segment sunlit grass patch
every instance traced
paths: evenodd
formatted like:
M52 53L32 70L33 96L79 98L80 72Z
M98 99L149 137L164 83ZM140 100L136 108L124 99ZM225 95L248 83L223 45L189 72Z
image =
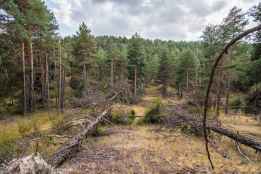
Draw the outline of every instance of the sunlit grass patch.
M9 160L13 158L13 157L16 153L18 147L16 146L15 141L20 138L21 138L21 136L16 127L9 127L5 126L3 127L5 128L1 127L0 136L0 163L6 161L4 160Z
M20 138L21 140L27 136L32 134L44 132L50 130L51 126L57 127L58 123L64 117L58 116L57 117L56 113L40 112L39 113L35 113L27 116L20 116L15 119L16 120L2 121L0 123L0 162L4 162L4 160L8 160L14 158L21 150L18 144L17 143L17 142ZM31 147L26 147L30 150ZM24 150L26 149L21 149Z

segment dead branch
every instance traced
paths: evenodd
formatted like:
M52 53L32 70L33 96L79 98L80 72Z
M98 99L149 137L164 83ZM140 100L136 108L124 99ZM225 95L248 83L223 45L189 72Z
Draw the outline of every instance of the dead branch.
M57 151L52 157L50 161L50 164L55 167L59 167L64 161L70 158L76 153L79 151L80 144L82 143L82 142L88 135L92 130L96 128L96 127L110 112L111 108L110 107L106 109L96 118L96 120L95 121L88 125L86 129L85 129L80 133L76 136L71 139L68 143L57 150Z
M246 159L250 162L251 162L250 158L248 157L241 151L239 143L235 141L235 146L236 146L239 153Z
M205 146L208 158L212 168L214 169L214 167L213 163L211 159L210 153L208 147L208 139L206 123L207 117L208 107L210 91L212 87L213 82L216 70L219 63L223 58L224 55L227 54L229 49L238 41L251 33L261 30L261 24L257 26L249 29L243 32L233 39L227 44L225 46L218 56L217 57L215 62L211 70L211 73L208 84L206 95L204 103L204 109L203 122L202 120L203 125L203 129L205 142Z

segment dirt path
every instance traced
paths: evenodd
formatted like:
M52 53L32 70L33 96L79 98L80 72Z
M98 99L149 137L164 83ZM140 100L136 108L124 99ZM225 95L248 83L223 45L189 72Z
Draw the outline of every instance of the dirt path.
M134 125L129 126L113 126L106 129L106 135L99 137L89 139L83 145L83 150L77 156L66 163L63 167L69 174L83 174L87 173L92 174L149 174L202 173L248 173L256 173L256 171L261 171L261 165L257 162L249 163L239 155L234 146L234 143L227 139L219 139L215 145L211 146L211 150L216 168L216 172L210 172L208 161L206 157L203 140L199 137L183 133L180 129L171 130L157 126L147 125L142 126ZM146 95L139 104L131 106L135 113L141 117L145 115L146 108L159 96L155 87L150 91L146 91ZM171 99L164 99L163 102L167 102L174 103L179 102Z

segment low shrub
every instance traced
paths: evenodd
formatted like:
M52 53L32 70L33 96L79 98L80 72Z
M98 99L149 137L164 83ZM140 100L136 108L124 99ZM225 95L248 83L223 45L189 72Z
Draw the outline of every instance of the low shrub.
M93 132L90 134L95 137L101 136L105 134L105 128L101 126L97 126Z
M244 97L240 96L234 96L230 99L229 106L232 110L233 110L237 111L241 109L241 108L245 108L246 105Z
M112 122L116 124L119 124L128 125L132 124L135 119L136 115L135 117L135 111L133 110L129 111L127 113L123 111L118 111L112 112L111 119Z
M156 99L153 103L153 105L147 109L143 122L145 123L156 124L161 122L162 121L161 116L160 110L161 110L162 105L162 101L160 99Z

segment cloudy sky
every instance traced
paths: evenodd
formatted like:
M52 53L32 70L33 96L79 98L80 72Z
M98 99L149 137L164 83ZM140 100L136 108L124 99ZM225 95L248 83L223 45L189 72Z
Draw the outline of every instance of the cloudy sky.
M63 36L74 34L77 29L79 24L84 21L89 27L94 35L103 35L130 36L137 32L143 37L153 39L158 38L168 40L198 40L204 27L208 24L217 24L221 22L222 18L226 16L228 12L233 6L237 6L246 10L252 6L257 4L260 0L46 0L47 5L55 14L60 27L60 34Z

